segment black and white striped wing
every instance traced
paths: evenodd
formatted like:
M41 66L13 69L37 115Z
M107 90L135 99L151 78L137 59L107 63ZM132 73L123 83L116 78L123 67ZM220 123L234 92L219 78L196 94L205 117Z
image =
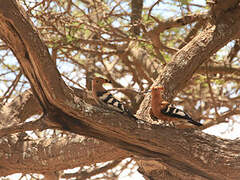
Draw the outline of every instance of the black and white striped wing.
M101 102L102 102L109 107L115 109L115 110L120 112L124 112L126 111L125 108L122 103L118 100L110 93L106 91L103 92L99 93L97 93L97 95L98 97Z
M166 107L161 110L161 114L162 113L165 115L177 118L187 119L187 120L192 118L188 115L188 114L181 110L177 108L170 104L167 104Z
M167 104L166 107L161 110L161 114L162 113L165 115L175 118L185 119L189 121L187 122L189 122L197 126L201 126L202 124L198 122L193 120L187 113L182 110L177 108L170 104Z

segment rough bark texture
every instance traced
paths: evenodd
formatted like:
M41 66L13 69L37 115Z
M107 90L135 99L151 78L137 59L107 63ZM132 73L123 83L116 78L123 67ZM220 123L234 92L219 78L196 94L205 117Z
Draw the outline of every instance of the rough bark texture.
M38 141L25 140L23 141L16 136L1 138L0 143L0 176L6 176L15 173L37 173L42 174L80 166L91 165L97 163L109 161L117 159L121 159L127 157L127 153L110 145L92 138L86 138L79 136L65 138L65 137L45 138Z
M237 38L239 35L239 28L240 22L237 20L240 16L239 6L238 7L224 14L224 18L217 24L211 24L202 32L180 50L178 51L171 62L165 67L164 72L164 76L161 76L156 82L163 84L168 90L167 98L172 99L176 92L185 86L188 80L192 77L193 73L197 71L198 67L210 57L214 53L233 39ZM174 81L176 83L170 83ZM173 91L175 93L169 93Z
M82 135L97 138L140 157L145 161L139 160L139 163L143 162L140 167L144 175L153 179L161 179L162 175L162 165L166 166L173 177L179 177L179 179L217 179L222 180L235 179L239 179L240 173L240 141L223 140L223 139L208 135L196 130L179 130L172 128L155 125L140 121L138 122L123 115L94 106L86 102L82 97L78 97L70 87L66 86L49 54L48 50L29 21L24 15L22 11L14 0L5 1L0 0L0 36L10 47L17 58L25 75L28 79L31 85L33 93L38 99L45 115L51 121L57 124L60 129ZM211 24L201 33L180 50L162 72L163 76L159 76L155 84L162 83L167 90L166 97L170 100L178 90L183 87L200 65L211 55L231 40L239 35L240 23L240 10L238 1L218 1L224 4L224 8L217 11L218 17L215 22ZM147 96L139 111L141 118L145 120L148 112L149 96ZM1 159L4 159L4 167L1 165L3 175L7 174L6 168L11 166L9 154L0 153ZM29 165L24 164L25 167L30 166L33 171L39 171L33 167L44 165L44 161L40 161L40 165L33 157L32 163L37 163ZM6 144L2 141L4 146L3 152L11 152ZM147 161L152 160L153 167L148 167ZM87 165L93 160L89 158L83 165ZM23 155L23 160L28 157ZM55 150L59 152L60 147Z
M132 29L133 34L138 35L140 34L140 29L141 17L143 6L143 0L132 0L131 3L132 12L131 17Z
M46 129L47 127L42 121L34 121L28 129L22 129L18 127L18 123L22 122L33 115L42 113L40 106L37 100L29 90L26 90L22 95L15 98L11 103L7 104L0 109L0 163L0 176L5 176L14 173L33 173L33 172L42 174L75 167L78 166L82 166L124 158L130 155L125 151L98 140L70 134L64 137L46 138L39 139L38 141L24 138L24 134L18 135L12 133L21 132L28 130ZM81 96L82 91L75 89L75 93ZM23 123L22 127L26 128L27 123Z

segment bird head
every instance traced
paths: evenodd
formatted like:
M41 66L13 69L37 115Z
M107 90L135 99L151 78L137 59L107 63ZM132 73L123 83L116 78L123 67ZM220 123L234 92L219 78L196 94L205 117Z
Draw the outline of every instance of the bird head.
M152 87L152 90L156 91L160 91L164 90L164 87L162 86L154 86L156 87Z
M103 84L107 83L111 83L111 81L103 78L101 77L94 77L92 80L92 86L97 87L102 87Z
M163 86L154 86L156 87L152 87L151 92L153 95L157 95L158 93L158 95L162 94L162 93L164 90Z
M151 90L143 91L143 93L146 93L151 92L155 94L162 92L164 90L163 86L154 86L156 87L152 87Z

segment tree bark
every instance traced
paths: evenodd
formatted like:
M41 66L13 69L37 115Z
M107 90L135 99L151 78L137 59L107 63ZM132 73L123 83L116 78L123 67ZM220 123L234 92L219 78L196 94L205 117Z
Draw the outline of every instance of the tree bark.
M11 49L17 58L25 75L28 79L31 85L33 93L37 97L45 116L59 126L63 130L90 137L97 138L148 160L154 160L154 164L160 168L164 165L180 178L191 179L239 179L240 159L240 141L223 140L214 136L208 135L197 130L181 130L141 121L136 121L125 116L88 103L81 97L77 97L73 90L65 85L45 45L41 40L38 34L20 9L16 1L12 0L6 1L0 0L0 36ZM166 98L171 99L179 89L183 87L200 65L215 52L231 40L239 35L240 23L239 19L240 15L240 9L237 1L232 0L225 4L222 13L217 13L216 24L211 24L201 33L180 50L174 57L172 61L167 65L155 83L155 85L159 83L163 84L166 89ZM147 96L139 111L142 119L147 120L150 98ZM152 171L147 171L145 167L146 175L151 175ZM157 179L158 176L153 175L151 179ZM1 159L6 157L3 153ZM229 8L225 8L227 3ZM5 168L11 164L6 164Z
M44 138L37 141L30 140L26 139L22 139L15 135L10 136L12 137L2 137L0 140L0 176L6 176L15 173L36 173L43 174L56 171L89 165L119 159L125 158L129 156L127 152L110 145L101 141L98 141L92 138L87 138L80 136L73 136L69 135L66 137Z
M28 122L24 123L25 120L33 115L39 115L42 113L40 105L37 100L33 95L29 89L21 95L17 97L10 103L3 106L0 110L0 176L4 176L16 173L33 173L33 172L42 174L75 167L80 166L84 166L128 157L130 154L123 150L117 148L111 145L95 139L71 134L67 134L65 137L45 138L41 138L36 141L36 140L21 138L20 136L12 133L20 132L24 132ZM40 121L39 122L33 121L28 130L41 130L47 128L46 124ZM75 93L85 98L81 90L75 90ZM17 127L21 121L23 125L21 129Z

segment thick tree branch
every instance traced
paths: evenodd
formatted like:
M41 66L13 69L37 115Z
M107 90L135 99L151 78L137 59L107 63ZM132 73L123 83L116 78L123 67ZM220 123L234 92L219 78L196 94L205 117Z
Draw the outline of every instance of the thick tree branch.
M44 174L49 172L67 169L71 167L90 165L95 162L102 162L113 160L117 158L124 158L129 156L127 152L116 148L104 142L82 137L69 135L65 137L54 139L46 138L39 140L27 140L19 139L19 135L13 135L13 133L24 132L27 130L31 130L51 128L46 122L50 122L45 116L38 120L24 123L24 120L33 115L39 115L41 111L41 108L36 99L28 89L23 94L16 97L12 102L5 105L0 109L1 116L0 143L0 164L5 166L7 168L0 167L0 176L11 175L9 174L21 172L31 173L35 172ZM25 161L30 161L37 168L30 169L28 165L24 165ZM83 96L81 90L74 89L75 94L79 94L79 97ZM70 157L67 162L67 163L57 156ZM55 169L47 168L54 163L57 165ZM20 160L28 153L28 158L25 160ZM36 148L40 152L49 152L46 154L40 153L36 153ZM38 169L39 160L42 161L42 165ZM77 151L83 150L83 153L74 153ZM93 152L92 158L86 158ZM7 162L11 162L11 166L9 166ZM7 142L9 146L5 146ZM109 156L109 154L113 154L113 156ZM76 159L80 159L76 163ZM10 127L4 127L8 125ZM60 143L54 143L58 141ZM28 146L28 149L24 148ZM94 162L91 162L93 158Z
M42 130L48 128L46 127L48 126L44 125L43 120L42 118L39 119L35 121L32 121L24 123L22 123L8 127L1 128L0 131L0 138L7 135L16 133L21 132L33 130L39 129Z
M157 79L157 84L161 83L167 90L166 97L169 101L173 98L177 91L184 87L186 83L192 76L194 72L196 72L199 66L218 50L225 45L231 40L236 38L239 34L240 22L237 20L240 16L240 8L237 2L234 9L231 9L224 14L224 18L220 19L218 24L210 25L205 29L197 36L185 46L177 52L173 59L164 69L164 76L159 76L158 81Z
M46 46L39 37L37 33L33 28L32 24L27 19L17 2L13 0L9 1L0 1L2 5L0 9L0 23L1 31L0 36L9 46L12 50L15 55L19 60L21 59L20 63L24 74L27 76L33 89L32 89L36 96L39 100L44 109L49 106L49 102L52 103L57 99L59 100L59 104L65 104L67 100L65 96L70 96L70 92L61 78L59 73L56 68L53 62ZM41 49L38 49L39 45L41 46ZM56 89L53 92L52 89ZM38 59L40 61L35 61Z
M17 7L16 2L12 0L6 1L1 0L0 13L0 36L11 48L21 65L35 92L43 106L49 110L48 116L54 121L59 123L65 130L79 134L94 137L126 150L135 154L154 159L176 170L187 174L192 173L194 178L209 179L239 179L240 157L239 140L231 141L218 138L193 130L181 130L138 122L123 115L97 107L87 103L81 98L76 97L71 89L66 86L60 76L55 66L51 61L50 56L45 45L40 40L28 20L24 18ZM169 99L173 96L175 91L181 88L197 69L206 59L232 39L236 37L239 33L240 22L238 21L240 14L240 10L238 6L225 13L225 17L215 25L211 25L207 28L176 54L172 62L168 64L164 70L165 76L158 78L158 83L160 82L165 86L168 91L167 95ZM143 104L141 111L147 113L148 104Z
M9 103L1 107L0 112L0 121L1 127L6 126L11 126L11 125L25 121L25 120L33 115L40 115L42 112L41 108L36 98L35 98L29 89L22 94L16 97Z
M140 26L143 7L143 0L131 0L131 6L132 10L131 17L132 31L134 35L139 35L140 33Z
M92 138L86 138L79 136L72 136L68 135L68 137L43 138L37 141L31 140L18 140L17 136L12 136L12 138L4 138L6 137L0 139L0 176L6 176L15 173L38 173L42 174L71 168L80 167L113 160L120 158L125 158L129 156L128 152L123 151L101 141L97 141Z

